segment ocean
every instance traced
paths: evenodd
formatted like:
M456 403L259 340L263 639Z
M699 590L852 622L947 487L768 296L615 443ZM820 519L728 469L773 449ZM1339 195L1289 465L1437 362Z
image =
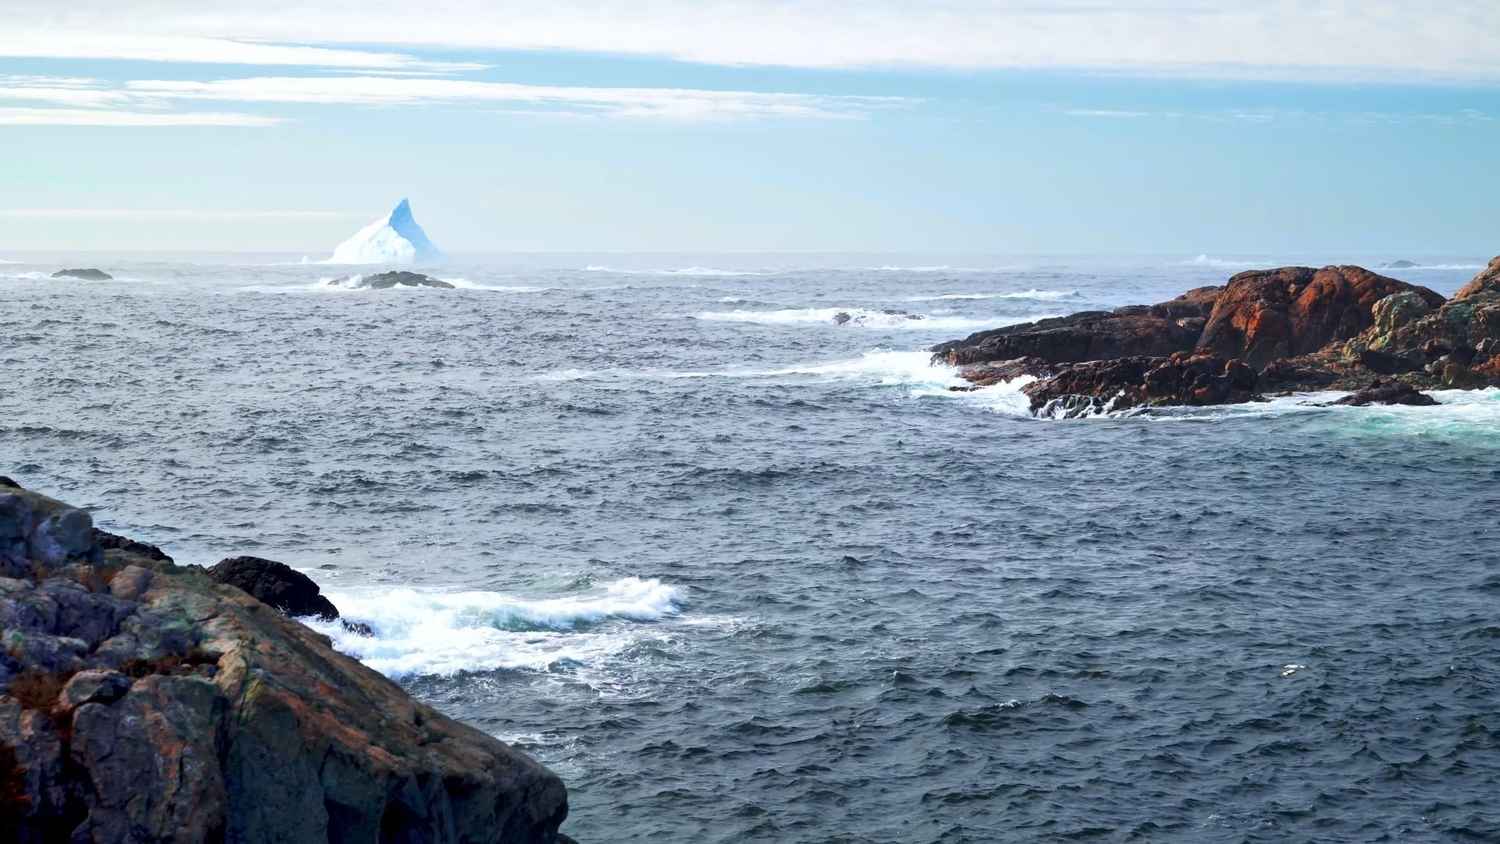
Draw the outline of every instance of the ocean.
M338 645L441 709L526 750L564 777L573 809L563 830L583 842L1438 841L1500 837L1500 391L1439 392L1440 407L1316 407L1324 396L1065 421L1032 419L1015 384L960 394L953 371L929 365L927 346L986 328L1087 309L1161 301L1253 266L1385 262L1401 255L1080 257L779 255L548 255L475 257L429 271L459 289L340 290L324 282L349 270L299 262L299 255L0 255L0 259L0 474L93 511L99 526L159 545L184 564L248 553L285 561L312 575L348 617L371 625L371 639L321 624ZM1389 274L1451 294L1484 261L1440 256ZM118 277L108 282L51 280L61 266L100 266Z

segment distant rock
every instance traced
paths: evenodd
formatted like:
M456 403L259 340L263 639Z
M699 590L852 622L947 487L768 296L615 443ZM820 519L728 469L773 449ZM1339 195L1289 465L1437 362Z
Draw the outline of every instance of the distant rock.
M915 314L902 310L884 309L877 315L865 313L851 313L844 311L837 312L832 319L835 325L850 325L863 326L875 322L884 322L881 317L915 321L927 318L921 314Z
M455 289L453 284L418 273L406 271L391 271L369 275L358 275L342 277L329 282L329 286L339 286L354 289L388 289L396 287L426 287L444 289Z
M51 278L68 278L97 281L112 280L112 276L104 271L94 268L74 268L60 270L52 274Z
M102 550L86 512L29 491L8 487L0 491L0 615L6 647L0 650L0 829L5 842L394 842L555 844L569 808L564 784L544 766L482 731L454 721L411 697L392 681L331 648L328 638L194 567L182 567L134 553L127 542Z
M1408 384L1399 381L1382 379L1376 381L1369 386L1330 404L1335 405L1350 406L1389 405L1430 406L1439 404L1436 400Z
M1420 265L1411 261L1402 259L1386 263L1380 265L1380 269L1408 269L1416 267Z
M283 563L253 556L227 558L207 570L217 582L237 587L264 603L294 617L317 617L324 620L339 619L339 611L328 599L320 594L320 587L308 577Z
M440 262L444 255L428 238L424 230L414 219L408 200L402 199L388 215L375 220L338 246L328 262L335 264L415 264Z
M1198 351L1226 358L1237 358L1258 369L1275 360L1314 352L1331 342L1353 338L1374 324L1373 305L1385 296L1412 291L1435 308L1443 303L1443 297L1435 292L1349 265L1320 268L1292 267L1244 272L1232 277L1216 301L1196 347Z

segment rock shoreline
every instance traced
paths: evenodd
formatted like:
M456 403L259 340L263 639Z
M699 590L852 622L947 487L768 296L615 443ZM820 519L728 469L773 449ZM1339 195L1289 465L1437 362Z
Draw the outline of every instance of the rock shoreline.
M1432 290L1353 266L1293 267L1238 273L1223 286L1198 288L1162 304L1084 312L981 332L933 347L933 362L955 366L974 389L1024 377L1031 379L1021 387L1035 415L1065 417L1173 405L1220 405L1262 400L1267 396L1319 390L1344 390L1358 394L1345 404L1434 404L1421 390L1500 387L1500 260L1499 256L1449 300Z
M154 547L94 529L89 514L0 478L0 823L8 841L344 842L567 842L557 829L567 815L567 792L560 778L526 755L411 698L397 684L333 649L328 639L198 566L180 566ZM223 577L246 576L277 594L320 608L316 587L286 590L270 560L227 560Z

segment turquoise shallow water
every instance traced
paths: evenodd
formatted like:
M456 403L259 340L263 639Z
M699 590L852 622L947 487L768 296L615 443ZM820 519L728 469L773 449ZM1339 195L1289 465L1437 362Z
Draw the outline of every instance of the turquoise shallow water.
M1029 419L1014 388L952 394L953 373L927 365L924 346L988 326L1087 308L1164 300L1189 287L1218 282L1250 260L684 256L542 256L472 260L435 271L460 290L339 291L320 282L343 271L257 255L133 260L55 255L0 267L0 472L96 511L100 524L161 545L187 563L251 552L299 565L378 636L338 642L442 708L523 747L560 771L572 790L571 835L588 841L1441 840L1500 837L1500 715L1496 715L1500 552L1492 516L1500 502L1500 393L1443 393L1440 408L1316 408L1299 396L1248 406L1063 422ZM1476 271L1459 259L1398 275L1448 294ZM44 273L82 261L114 271L116 283L53 282Z

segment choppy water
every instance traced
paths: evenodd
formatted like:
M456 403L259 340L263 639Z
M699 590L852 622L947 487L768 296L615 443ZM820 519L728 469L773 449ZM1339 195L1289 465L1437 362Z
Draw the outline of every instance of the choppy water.
M439 270L462 290L334 291L317 287L333 270L250 256L161 261L54 255L0 267L0 473L96 510L100 524L164 546L181 561L211 563L234 552L271 556L312 571L346 613L376 627L376 640L338 640L430 702L534 753L567 779L574 811L565 829L584 841L1413 841L1500 837L1500 534L1500 392L1442 394L1440 408L1311 408L1297 398L1250 406L1064 422L1029 419L1014 388L952 394L953 373L928 367L923 347L983 327L1092 307L1161 300L1240 268L1210 259L892 259L847 257L563 256L480 260ZM1449 293L1472 274L1473 258L1395 274ZM50 281L43 273L75 264L113 270L116 283ZM1362 256L1301 256L1316 263Z

